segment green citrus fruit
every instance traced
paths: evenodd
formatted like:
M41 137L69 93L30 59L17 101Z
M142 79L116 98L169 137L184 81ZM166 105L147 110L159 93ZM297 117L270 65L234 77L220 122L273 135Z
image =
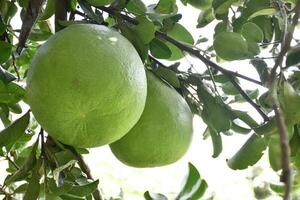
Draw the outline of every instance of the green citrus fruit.
M188 3L194 7L199 9L203 10L207 9L211 7L212 3L213 0L189 0Z
M114 1L112 0L87 0L88 3L94 6L104 6L112 3Z
M117 32L103 26L87 24L77 24L68 27L52 36L45 44L41 46L32 61L29 71L27 81L27 101L36 119L49 134L64 143L79 147L94 147L110 143L120 138L124 135L133 127L140 117L143 111L145 105L147 89L147 85L145 72L143 64L136 51L129 41Z
M109 145L114 155L122 162L130 166L137 167L152 167L161 166L173 163L182 157L188 149L192 136L192 114L185 100L172 88L161 81L151 73L147 73L147 80L148 90L146 104L144 111L140 119L137 123L124 137Z

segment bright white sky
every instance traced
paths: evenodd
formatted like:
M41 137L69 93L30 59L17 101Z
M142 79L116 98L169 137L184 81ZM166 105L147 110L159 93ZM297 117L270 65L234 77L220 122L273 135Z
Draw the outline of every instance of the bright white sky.
M250 135L245 135L223 136L224 149L221 155L216 159L212 159L212 144L210 138L204 141L202 140L202 136L205 126L199 117L195 117L194 122L194 140L187 154L181 160L174 164L165 167L146 169L140 169L128 167L119 162L112 154L107 146L99 148L91 149L90 154L85 157L95 177L100 179L100 186L106 195L117 195L122 187L124 191L126 200L138 200L143 199L142 195L145 190L167 194L172 199L180 191L181 185L187 171L187 163L192 162L198 169L203 178L207 180L210 191L214 191L217 200L238 200L236 199L250 200L254 199L251 184L247 178L251 176L251 169L240 171L235 171L228 168L225 159L229 158L237 151ZM180 22L192 33L196 42L199 34L212 39L213 33L213 27L202 29L196 29L198 15L200 11L195 9L190 6L185 7L178 1L179 9L179 13L183 13L183 17ZM233 63L223 63L221 64L229 69L238 71L252 77L257 78L257 74L253 68L249 66L247 62L235 62ZM264 167L264 175L262 179L272 180L277 181L277 176L273 173L269 167L268 163L265 158L259 165ZM181 61L186 64L192 63L197 70L202 71L206 67L195 58L187 57ZM240 82L247 88L254 88L258 86L242 81ZM14 21L15 29L20 28L20 19ZM0 174L5 171L5 166L0 164ZM147 0L145 4L151 4L156 2ZM4 176L0 176L0 181L3 181ZM244 105L241 109L245 109ZM254 113L253 109L249 109Z

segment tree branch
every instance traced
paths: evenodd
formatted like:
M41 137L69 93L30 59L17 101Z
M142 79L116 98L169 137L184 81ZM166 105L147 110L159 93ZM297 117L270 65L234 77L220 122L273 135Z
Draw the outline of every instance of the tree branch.
M59 23L59 21L62 21L67 20L67 13L68 7L70 3L69 0L55 0L55 32L57 32L63 28Z
M298 0L295 7L295 13L293 17L291 26L288 32L288 24L285 24L285 30L283 33L281 44L281 50L279 54L271 71L271 74L269 82L269 87L273 92L272 99L273 103L273 107L275 114L276 122L279 132L281 151L281 162L282 172L281 181L285 183L285 191L283 199L286 200L290 199L291 190L293 181L290 164L290 152L288 134L287 128L285 122L282 111L279 104L277 94L277 89L273 90L276 88L277 81L277 74L276 72L278 67L282 65L284 57L290 48L290 44L293 37L294 31L299 19L300 13L300 0ZM282 2L278 2L279 6L280 6ZM285 10L283 14L285 16ZM281 0L276 0L279 1Z
M19 37L19 42L16 51L19 55L25 46L26 42L28 38L32 28L35 23L38 16L44 0L30 0L28 6L26 10L26 13L22 24L21 31Z
M235 72L232 72L223 68L210 60L206 58L197 50L192 47L182 43L176 40L164 33L156 30L155 35L157 37L162 38L176 46L178 48L196 57L201 60L205 64L210 66L219 71L229 78L229 79L236 88L249 104L253 106L262 117L264 121L268 121L269 119L267 115L261 110L259 105L258 105L254 102L252 100L244 91L234 79L234 76L236 76L252 82L254 81L256 83L262 85L261 82L252 79L243 75L241 75ZM110 15L119 16L123 19L133 24L138 24L138 21L131 17L123 14L113 8L109 7L97 7L97 8L110 14Z

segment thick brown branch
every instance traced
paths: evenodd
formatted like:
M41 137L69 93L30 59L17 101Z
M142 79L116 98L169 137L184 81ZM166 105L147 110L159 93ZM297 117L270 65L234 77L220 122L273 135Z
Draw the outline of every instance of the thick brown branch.
M55 0L55 30L56 32L62 29L63 28L59 23L59 21L62 21L67 20L67 11L70 3L69 0Z
M24 17L22 25L21 30L19 37L19 42L16 51L19 55L25 46L26 42L28 38L32 28L35 23L38 16L44 0L30 0L26 11L25 17Z

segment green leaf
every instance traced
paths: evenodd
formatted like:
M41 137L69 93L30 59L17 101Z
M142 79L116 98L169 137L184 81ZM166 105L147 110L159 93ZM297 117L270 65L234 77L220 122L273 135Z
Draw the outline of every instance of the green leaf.
M3 83L8 84L8 83L13 81L16 80L16 77L9 72L4 69L1 67L0 68L0 80L4 81L3 82Z
M272 135L269 140L268 148L268 152L270 165L274 171L277 171L281 169L281 151L279 135Z
M289 143L291 151L291 157L293 157L297 155L299 152L300 154L300 135L298 127L298 125L295 125L294 128L294 132L292 137Z
M195 27L200 28L205 27L207 25L212 22L215 18L213 13L213 9L211 8L206 10L200 12L200 13L197 20L197 26Z
M159 1L155 8L155 11L158 13L168 14L172 13L177 12L177 9L176 0L159 0Z
M139 0L129 0L129 1L126 7L128 11L132 13L142 15L140 14L145 14L146 10L147 10L145 5L143 1Z
M167 32L168 35L173 38L181 42L189 44L194 44L194 40L192 35L191 34L185 27L178 23L175 23L172 29ZM172 53L171 58L170 56L169 60L174 61L182 58L186 55L183 52L174 45L169 42L166 42L166 44L171 51Z
M176 198L176 199L181 200L185 200L190 199L188 200L196 199L200 199L203 195L207 187L207 185L205 181L201 179L201 177L198 171L194 165L190 163L189 162L188 168L189 166L189 171L185 181L185 183L179 194Z
M15 143L24 133L25 135L25 131L29 123L30 115L30 113L28 112L20 118L18 119L12 124L11 125L0 132L0 147L1 147Z
M250 22L247 23L243 24L241 33L246 40L250 42L254 42L258 43L262 41L263 39L263 31L260 29L261 28L254 23Z
M228 95L236 95L240 94L240 93L233 84L229 81L224 83L223 83L221 87L222 87L223 92Z
M48 32L37 29L33 29L30 34L29 37L30 40L35 41L44 41L48 39L49 37L53 35L51 32Z
M139 25L135 26L136 33L141 40L144 44L149 44L151 41L155 36L155 27L153 23L145 16L139 16L135 19L137 19L139 23L137 24Z
M262 59L251 59L250 62L255 68L259 75L260 79L263 82L261 83L265 83L269 80L270 70L268 68L268 66L266 62Z
M260 27L264 34L264 42L267 42L265 43L272 41L273 36L274 28L272 20L272 18L265 16L259 16L252 19L251 20L251 21Z
M34 168L33 168L31 177L29 181L29 184L26 191L23 199L26 200L34 200L38 199L40 190L40 185L39 180L40 182L41 175L39 171L41 167L42 163L41 159L40 161L39 159L37 163L36 163Z
M225 60L231 61L234 60L239 60L246 59L248 56L248 47L247 43L239 33L229 32L220 32L215 38L213 44L213 46L218 56Z
M78 161L74 160L70 160L69 162L61 166L60 166L53 171L53 178L57 181L59 180L60 172L61 172L66 169L71 167L75 165L74 164Z
M94 192L97 188L99 181L100 180L95 180L97 181L94 181L90 183L83 185L77 185L73 186L69 192L68 193L76 196L83 197L84 197Z
M247 134L251 132L251 129L243 127L239 125L235 122L233 120L231 128L234 132L242 134Z
M155 70L153 70L153 72L163 79L165 80L171 85L176 88L180 88L180 83L178 78L175 72L169 69L161 67L160 67Z
M272 8L267 8L265 9L264 9L257 11L250 16L249 16L248 20L249 20L258 16L269 16L274 15L277 11L276 9Z
M144 193L144 196L145 200L168 200L167 197L162 194L154 193L147 191Z
M22 166L12 175L7 178L4 183L6 184L4 185L9 185L15 181L20 179L24 179L28 173L35 165L36 161L36 152L38 145L39 137L33 146L29 156L27 158Z
M299 64L300 62L300 47L293 49L289 51L288 50L286 61L286 67L288 67Z
M14 104L18 102L24 97L25 93L25 89L15 83L11 82L6 85L1 81L0 82L0 103L4 103L6 104L11 103L9 104Z
M150 42L150 49L151 55L152 55L157 58L160 59L166 59L170 58L172 53L168 46L160 40L155 38Z
M50 179L49 181L48 179L48 186L51 193L57 196L58 196L68 193L72 188L73 187L73 183L66 181L63 182L65 183L61 186L60 187L56 185L56 184L54 179Z
M6 42L2 41L0 41L0 64L2 64L6 62L10 57L12 49L12 45Z
M221 153L223 148L221 135L213 128L209 127L209 131L211 138L213 146L213 153L212 157L215 158L217 158L220 154Z
M53 14L54 16L55 8L55 0L47 0L45 8L42 12L41 17L40 15L39 20L45 20L49 19Z
M242 11L242 17L248 19L253 13L258 12L261 10L265 9L270 7L270 0L248 0L244 6L244 9Z
M228 166L233 169L245 169L249 166L253 165L262 157L263 153L267 146L266 144L266 140L264 137L253 134L240 149L233 157L228 160L227 161Z
M100 16L96 14L95 13L91 7L86 1L82 0L77 0L78 2L78 3L86 15L92 19L96 22L100 24L103 22L103 18Z
M225 14L227 13L229 8L236 0L213 0L212 5L212 6L214 10L215 15L220 15Z

